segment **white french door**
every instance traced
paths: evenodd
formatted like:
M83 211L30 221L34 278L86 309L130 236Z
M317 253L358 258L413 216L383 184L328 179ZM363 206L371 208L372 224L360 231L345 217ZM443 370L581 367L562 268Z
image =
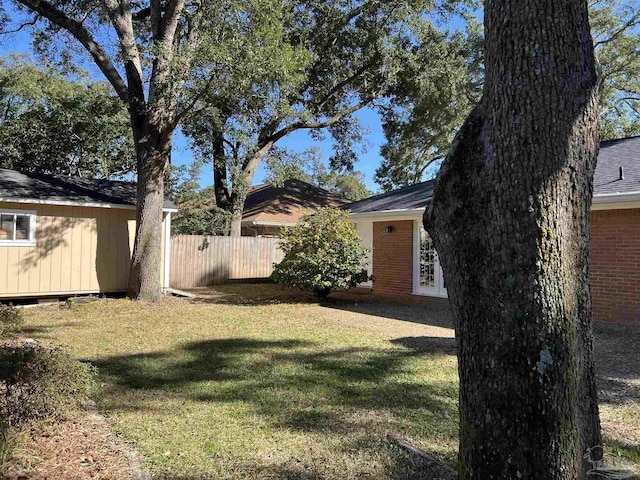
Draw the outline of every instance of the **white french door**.
M447 292L443 274L440 264L437 252L431 239L428 234L424 229L421 221L415 221L414 234L414 293L423 295L443 297L447 297Z

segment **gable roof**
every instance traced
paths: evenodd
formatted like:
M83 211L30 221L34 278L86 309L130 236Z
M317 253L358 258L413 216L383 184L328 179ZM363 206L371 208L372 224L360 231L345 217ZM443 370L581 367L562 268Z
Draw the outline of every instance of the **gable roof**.
M615 195L640 193L640 136L601 142L597 166L594 176L594 198L596 202L600 198ZM415 210L425 208L430 203L435 185L435 179L427 181L370 197L344 206L343 209L348 210L353 214ZM620 167L623 167L624 179L620 180Z
M606 141L601 143L599 156L594 178L594 196L640 192L640 136ZM623 167L624 179L620 180L620 167Z
M116 181L75 177L65 177L35 173L21 173L14 170L0 169L0 201L9 202L72 205L79 205L116 208L135 208L137 191L136 182ZM163 208L168 211L176 208L172 202L165 200Z
M280 187L270 184L262 184L251 187L245 202L242 220L242 224L269 224L273 225L284 224L292 224L298 222L301 216L314 211L322 207L338 207L348 203L348 201L326 190L297 179L292 179L284 182L284 186Z

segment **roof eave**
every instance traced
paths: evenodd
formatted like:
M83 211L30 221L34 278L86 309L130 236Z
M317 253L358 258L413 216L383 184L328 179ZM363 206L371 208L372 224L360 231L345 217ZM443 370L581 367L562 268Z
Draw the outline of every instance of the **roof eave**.
M604 210L621 209L640 208L640 191L633 191L631 192L627 192L608 194L597 194L593 196L592 207L593 210Z
M427 207L419 207L421 208L407 209L397 209L377 211L367 212L353 212L349 213L349 218L356 219L363 219L377 217L385 217L407 216L418 217L422 215Z
M287 222L269 221L253 220L248 221L242 221L242 226L293 226L297 224L296 222Z
M13 203L35 204L44 205L67 206L99 208L134 210L136 209L136 205L99 202L82 202L62 200L35 199L31 198L5 197L0 197L0 202ZM178 209L174 207L163 207L163 212L170 213L174 213L178 212Z

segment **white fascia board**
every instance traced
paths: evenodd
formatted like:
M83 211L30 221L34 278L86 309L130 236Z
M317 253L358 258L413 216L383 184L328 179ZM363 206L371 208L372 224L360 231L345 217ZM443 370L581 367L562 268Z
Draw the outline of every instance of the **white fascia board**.
M133 205L118 204L102 202L81 202L62 200L31 199L27 198L0 197L0 202L13 203L35 204L44 205L67 206L98 208L123 209L128 210L135 210L137 207ZM178 210L174 208L163 208L163 212L167 212L176 213Z
M640 191L622 193L593 195L592 210L596 210L632 208L640 208ZM350 213L349 218L353 220L374 220L379 219L383 220L398 219L412 219L419 218L425 213L426 207L414 209L401 209L359 213Z
M592 210L604 210L640 208L640 191L631 192L609 194L593 195Z
M399 220L408 219L412 220L421 218L427 208L423 207L422 208L412 209L401 209L381 211L360 213L350 213L349 218L354 221L359 220L369 220L373 221L378 220Z
M245 221L241 223L244 226L293 226L297 224L296 222L286 222L264 221Z

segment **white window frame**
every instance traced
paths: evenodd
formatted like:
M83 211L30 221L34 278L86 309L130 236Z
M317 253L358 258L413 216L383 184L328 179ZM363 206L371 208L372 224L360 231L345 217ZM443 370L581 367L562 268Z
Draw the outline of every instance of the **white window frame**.
M413 294L427 296L444 298L448 297L447 291L445 287L442 269L437 256L436 256L434 268L435 280L435 287L425 287L420 284L420 237L422 226L421 220L416 220L414 223L414 231L413 238L414 242L413 255Z
M30 217L29 228L29 238L25 240L0 239L0 246L14 247L35 246L36 242L36 211L32 210L24 210L6 209L0 208L0 215L13 215L28 216ZM15 224L14 226L14 237L15 235Z

